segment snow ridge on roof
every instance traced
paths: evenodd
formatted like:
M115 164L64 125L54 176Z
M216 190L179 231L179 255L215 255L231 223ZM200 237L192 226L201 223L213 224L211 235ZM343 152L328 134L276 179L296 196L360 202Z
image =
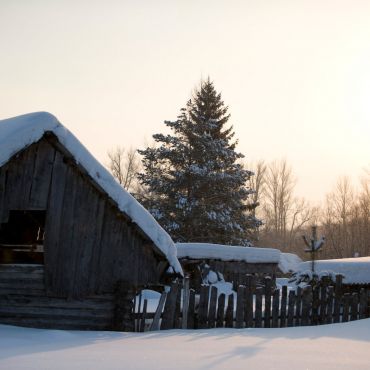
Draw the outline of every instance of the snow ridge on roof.
M326 271L331 271L337 274L343 274L343 283L348 284L370 284L370 255L369 257L351 258L336 259L326 260L319 260L315 261L315 271L318 273ZM300 263L297 269L297 272L302 272L307 270L311 270L311 261Z
M299 258L296 254L290 253L281 253L280 259L278 267L283 273L287 273L296 271L299 265L302 261L300 257Z
M204 243L176 243L178 258L201 259L215 259L225 261L241 261L249 263L279 263L281 251L280 250L269 248L245 247Z
M54 133L60 142L73 156L76 161L85 169L95 182L101 186L117 205L120 210L128 215L144 232L162 252L166 257L170 264L176 272L182 274L182 269L176 256L176 249L171 238L146 209L130 194L122 188L114 178L88 151L75 136L58 121L56 117L49 113L45 112L36 112L0 121L0 166L7 162L13 155L30 145L40 140L46 132L50 131Z

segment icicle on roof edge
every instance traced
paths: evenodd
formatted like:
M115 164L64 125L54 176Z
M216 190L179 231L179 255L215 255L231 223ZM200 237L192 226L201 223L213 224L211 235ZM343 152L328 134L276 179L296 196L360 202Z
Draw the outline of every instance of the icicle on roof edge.
M181 266L176 255L176 249L171 238L152 216L133 196L123 189L108 171L96 160L76 137L58 121L56 117L49 113L45 112L36 112L15 117L3 120L0 120L0 166L6 163L15 154L26 147L40 140L46 132L50 131L54 133L62 145L72 154L77 163L84 167L93 180L101 186L117 205L120 210L125 213L136 223L161 251L165 256L175 272L183 274Z

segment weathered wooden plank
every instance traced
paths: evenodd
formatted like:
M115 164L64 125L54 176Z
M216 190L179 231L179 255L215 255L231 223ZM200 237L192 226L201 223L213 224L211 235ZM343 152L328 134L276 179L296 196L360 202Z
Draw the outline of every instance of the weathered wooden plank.
M264 281L265 289L265 302L264 321L264 327L266 328L270 328L271 326L271 301L272 285L272 281L270 277L265 277Z
M6 195L7 179L8 175L7 170L5 167L0 167L0 223L6 223L8 220L8 208Z
M202 285L200 291L200 295L198 311L198 328L203 329L207 328L208 305L209 301L209 286L206 285Z
M300 326L301 324L302 305L302 288L300 287L298 287L296 292L295 301L295 321L294 326Z
M359 296L356 292L352 294L351 310L350 319L352 321L353 321L358 319L359 309L358 311L359 301Z
M327 324L331 324L333 320L333 316L334 298L334 288L333 286L329 286L327 289L327 313L325 323Z
M45 140L43 139L37 143L37 149L35 158L35 162L32 180L32 185L30 190L29 201L29 207L39 209L46 209L47 205L51 180L51 176L53 168L55 153L55 149Z
M312 289L312 314L311 319L312 325L318 325L319 323L319 317L320 297L320 289L318 286L314 286Z
M253 280L251 276L247 276L247 285L245 293L245 323L247 328L253 327Z
M289 290L288 303L288 310L287 321L287 325L288 327L292 327L294 323L294 310L296 302L296 296L294 291L292 289L290 292Z
M245 305L245 286L239 285L237 292L236 312L236 320L235 327L238 328L243 328L244 321Z
M194 329L195 327L195 290L191 289L190 288L189 299L189 306L188 311L187 328L189 329Z
M228 297L228 303L226 311L225 320L225 327L230 328L234 327L233 326L234 316L234 298L233 294L230 294Z
M281 295L281 299L280 318L280 327L284 327L286 326L287 310L287 287L285 284L283 287L282 285Z
M160 320L167 295L166 291L165 293L164 291L161 295L154 317L149 330L152 331L154 331L159 330L159 326Z
M324 324L326 323L327 313L327 287L325 283L321 286L320 291L320 297L319 316L319 322L320 324Z
M25 265L21 264L0 264L0 274L25 274L28 276L31 274L43 274L44 272L44 266L42 265L33 265L29 264Z
M366 290L362 288L360 292L360 296L359 311L359 319L364 319L367 317L368 305L368 293Z
M171 284L171 288L169 294L168 292L167 298L164 309L161 325L161 330L164 330L173 329L174 325L175 314L176 306L177 295L179 287L177 282L175 282Z
M139 332L144 332L145 328L146 319L147 309L147 303L148 303L147 299L144 299L143 309L141 315L140 323L139 328Z
M218 296L218 291L216 287L212 285L211 290L210 299L209 303L208 322L208 327L210 328L214 328L216 323L217 300Z
M313 299L312 295L313 295L311 286L307 286L309 287L304 288L302 296L302 314L301 325L304 326L310 325L312 322L312 320L310 320L310 312L312 309L312 299Z
M258 287L257 289L256 287L255 300L255 327L257 328L261 328L262 326L262 298L264 289L262 287Z
M349 293L345 293L343 297L343 309L342 322L348 322L349 318L349 313L351 302L351 294Z
M183 287L183 299L182 318L182 329L186 329L187 327L188 314L189 304L190 283L190 279L187 277L185 277Z
M178 283L179 287L176 298L176 306L174 318L174 328L176 329L180 329L181 327L181 292L182 284Z
M336 275L335 290L334 310L333 315L333 319L334 323L339 323L340 321L340 312L343 298L342 295L342 275Z
M275 328L279 327L279 311L280 295L280 291L277 289L276 288L273 294L272 311L272 327Z
M217 311L217 316L216 327L221 328L219 327L224 327L225 309L225 294L221 293L218 298Z
M46 290L48 294L57 293L58 283L57 274L58 276L58 270L57 266L59 261L58 252L60 245L59 232L62 219L62 211L64 204L65 185L67 168L65 163L63 161L63 156L58 152L56 152L54 162L49 197L48 209L47 214L45 228L44 254L45 268L45 280Z

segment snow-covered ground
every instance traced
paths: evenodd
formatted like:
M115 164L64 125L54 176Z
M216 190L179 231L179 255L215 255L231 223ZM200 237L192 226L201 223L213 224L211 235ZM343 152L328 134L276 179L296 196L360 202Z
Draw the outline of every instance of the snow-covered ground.
M217 329L189 331L180 330L140 333L93 332L31 329L0 325L0 369L9 370L38 369L69 370L94 369L157 370L224 369L228 370L249 369L316 369L370 369L370 319L348 323L311 327L303 327L280 329Z

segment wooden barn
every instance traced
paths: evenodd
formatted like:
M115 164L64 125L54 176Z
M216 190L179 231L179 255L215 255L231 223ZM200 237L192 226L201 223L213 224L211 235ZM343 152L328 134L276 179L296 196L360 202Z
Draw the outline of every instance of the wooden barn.
M185 274L190 277L190 285L198 291L202 283L215 283L217 278L221 278L221 273L225 281L232 282L235 287L241 284L245 284L247 273L256 276L257 280L267 276L275 278L281 254L279 250L270 248L261 248L223 245L203 243L176 243L177 255Z
M0 322L26 326L99 330L107 329L130 330L132 323L132 300L137 289L161 285L168 269L181 276L182 270L176 257L176 249L170 237L141 205L117 183L104 167L98 163L79 141L50 114L40 112L0 121Z

